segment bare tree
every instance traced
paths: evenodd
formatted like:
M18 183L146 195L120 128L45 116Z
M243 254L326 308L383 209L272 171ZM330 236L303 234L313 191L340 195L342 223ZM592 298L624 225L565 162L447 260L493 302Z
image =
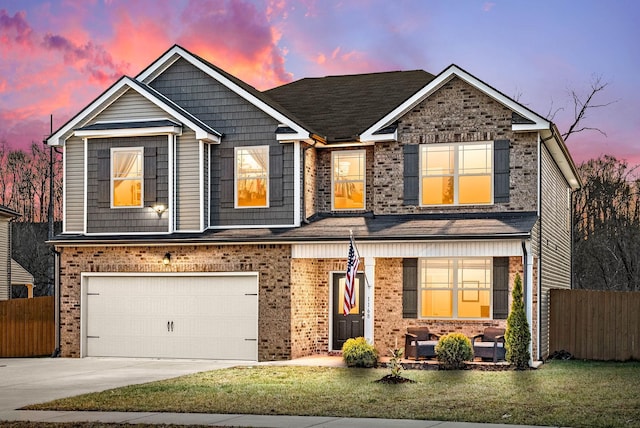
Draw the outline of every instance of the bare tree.
M584 125L584 121L588 118L587 113L592 110L606 107L618 101L617 100L599 103L595 99L598 95L606 89L609 83L602 80L602 76L593 76L588 95L584 96L580 95L576 90L570 90L570 95L573 101L574 107L574 118L573 122L569 127L567 131L561 135L566 142L571 135L585 131L596 131L606 137L606 133L598 127ZM553 117L560 109L554 111L550 108L549 116Z

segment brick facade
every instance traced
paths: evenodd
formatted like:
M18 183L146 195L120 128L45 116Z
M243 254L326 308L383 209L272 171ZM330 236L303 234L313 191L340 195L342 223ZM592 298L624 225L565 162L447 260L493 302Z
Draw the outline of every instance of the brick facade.
M401 214L449 212L518 211L535 211L537 196L536 180L537 168L537 133L514 133L511 129L512 111L502 105L458 78L454 78L400 119L398 123L398 136L400 143L392 142L376 143L373 163L374 169L373 177L374 213L379 214ZM492 141L499 139L507 139L511 140L510 157L510 202L490 205L443 207L423 207L403 204L404 160L402 145L409 144L431 144L482 141Z
M259 331L258 357L260 361L291 359L291 297L289 268L291 251L288 245L231 245L227 246L178 246L156 247L142 246L120 247L60 247L61 285L61 352L64 357L80 357L81 283L81 272L157 272L161 273L178 272L259 272ZM162 265L162 257L167 252L172 253L172 262L169 266Z
M404 347L404 337L408 327L421 326L428 326L431 332L442 335L453 332L459 332L471 337L482 332L487 327L499 327L506 328L506 320L438 320L404 319L402 312L402 286L403 264L401 258L385 258L376 260L375 272L376 276L375 287L375 306L374 311L375 315L374 328L375 346L381 356L389 355L389 350L398 347ZM510 293L512 289L515 273L519 272L522 278L522 257L510 257Z

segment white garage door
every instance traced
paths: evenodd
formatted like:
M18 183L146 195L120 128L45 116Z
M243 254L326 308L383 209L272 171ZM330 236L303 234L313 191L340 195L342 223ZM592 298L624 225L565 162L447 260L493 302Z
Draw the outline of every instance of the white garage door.
M83 324L84 355L93 356L218 359L257 360L258 310L258 284L257 275L228 275L218 276L84 276Z

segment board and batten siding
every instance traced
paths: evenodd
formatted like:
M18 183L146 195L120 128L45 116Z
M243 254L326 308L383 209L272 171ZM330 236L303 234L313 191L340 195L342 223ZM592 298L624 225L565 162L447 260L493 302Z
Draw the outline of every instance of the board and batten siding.
M224 85L184 60L179 59L150 83L153 88L193 114L205 123L223 135L221 143L212 146L210 163L211 181L210 191L209 220L212 227L267 225L293 225L294 219L293 145L278 143L275 133L279 122ZM282 177L277 179L283 184L279 190L277 203L270 203L269 208L247 209L234 209L233 204L221 203L220 180L222 176L232 177L234 171L222 171L221 152L241 146L265 146L275 147L274 153L282 148Z
M9 228L11 227L8 219L0 218L0 300L5 300L9 299L10 285L10 276L9 272L10 258L9 250L10 246L10 237Z
M132 89L130 89L121 96L89 123L90 124L98 122L119 122L137 120L144 120L166 118L170 116L163 110Z
M175 163L176 167L175 176L176 202L176 231L201 231L201 216L200 218L202 198L200 185L202 177L200 171L200 145L193 131L189 130L180 136L176 144L176 156Z
M541 260L540 273L541 277L540 316L540 357L547 358L549 350L549 310L550 290L555 288L566 289L571 289L571 244L570 219L569 186L546 147L542 144L541 153L542 172L541 177L541 209L540 244Z
M84 177L85 173L84 150L84 141L76 137L72 137L66 141L64 151L64 200L65 204L64 211L64 228L63 232L70 233L80 233L84 232Z

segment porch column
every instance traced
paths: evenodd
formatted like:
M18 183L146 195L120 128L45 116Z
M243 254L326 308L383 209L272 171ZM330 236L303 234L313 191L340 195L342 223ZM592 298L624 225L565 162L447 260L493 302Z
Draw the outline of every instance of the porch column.
M533 256L531 248L531 240L523 241L523 267L525 280L524 287L525 308L527 320L529 326L532 339L529 346L529 350L532 362L537 357L533 355L533 341L535 340L537 344L537 348L539 349L539 331L534 331L533 316L533 292L534 288L533 275Z
M376 259L373 257L367 257L365 260L365 298L364 331L365 339L370 343L374 344L374 303L375 267Z

